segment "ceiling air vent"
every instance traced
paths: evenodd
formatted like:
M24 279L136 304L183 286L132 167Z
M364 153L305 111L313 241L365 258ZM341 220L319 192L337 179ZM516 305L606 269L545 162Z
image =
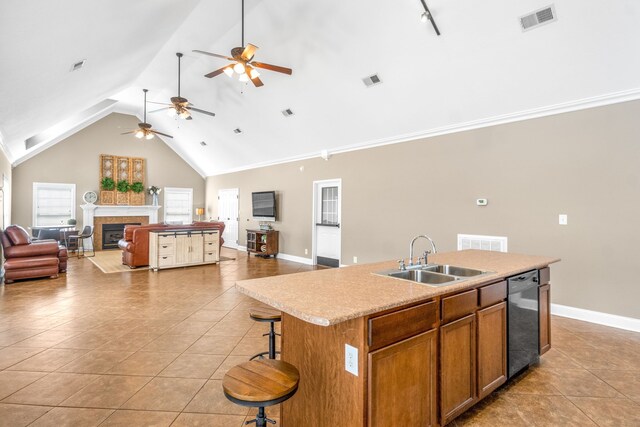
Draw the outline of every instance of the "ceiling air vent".
M232 131L237 134L243 133L241 132L243 131L239 128L237 128Z
M70 70L71 72L79 70L85 65L86 61L86 59L84 59L80 61L73 64Z
M286 109L282 111L282 113L285 117L289 117L295 114L293 112L291 109Z
M531 29L536 28L542 25L557 21L557 16L553 5L540 9L527 15L520 17L520 23L523 31L527 31Z
M362 79L366 87L371 87L375 85L381 84L382 82L380 78L377 74L373 74L373 75L366 77Z

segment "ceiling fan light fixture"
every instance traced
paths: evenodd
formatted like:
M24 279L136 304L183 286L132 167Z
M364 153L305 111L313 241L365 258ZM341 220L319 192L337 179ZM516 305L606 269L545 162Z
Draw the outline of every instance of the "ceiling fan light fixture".
M239 75L239 81L241 82L245 82L249 81L249 77L246 73Z
M420 18L421 22L426 23L429 19L429 17L426 11L422 13Z
M179 117L183 118L184 119L188 118L189 116L190 118L190 113L186 110L183 111L179 113Z
M140 139L144 137L144 132L140 129L141 130L136 131L134 135L135 137Z
M253 79L254 79L260 76L260 74L256 69L252 68L250 71L250 78Z
M245 68L244 64L240 63L236 63L233 67L233 71L234 71L238 74L245 74Z
M150 140L154 138L154 134L150 132L148 132L145 137L148 140Z
M167 115L171 117L175 117L178 114L175 108L168 108L167 111Z
M225 67L223 71L227 76L231 78L233 75L234 71L233 67Z

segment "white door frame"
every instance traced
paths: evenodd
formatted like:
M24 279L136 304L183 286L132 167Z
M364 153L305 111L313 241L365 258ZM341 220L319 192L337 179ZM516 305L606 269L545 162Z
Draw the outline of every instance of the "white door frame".
M333 184L338 187L338 216L340 219L340 234L342 230L342 218L341 214L342 206L342 181L340 177L336 179L332 179L313 181L313 195L312 204L313 208L312 221L312 260L312 265L317 265L316 259L317 249L317 233L316 224L321 221L317 217L318 213L317 199L318 201L318 191L321 186L328 184ZM341 266L341 248L340 246L338 260Z

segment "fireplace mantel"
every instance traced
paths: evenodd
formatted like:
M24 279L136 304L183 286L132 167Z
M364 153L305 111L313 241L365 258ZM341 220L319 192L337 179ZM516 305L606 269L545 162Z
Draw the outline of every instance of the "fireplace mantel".
M147 216L149 219L149 223L158 223L158 212L161 206L146 205L140 206L136 206L128 205L124 206L114 205L106 205L84 204L79 206L83 209L83 226L89 225L94 227L94 217L120 217L143 216Z

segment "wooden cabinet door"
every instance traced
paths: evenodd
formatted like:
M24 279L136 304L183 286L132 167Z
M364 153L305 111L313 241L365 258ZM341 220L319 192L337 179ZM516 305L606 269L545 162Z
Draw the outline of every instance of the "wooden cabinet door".
M190 239L188 235L180 235L180 234L175 237L175 265L184 265L190 263Z
M405 426L428 426L437 425L436 397L437 367L436 363L437 349L437 329L429 331L373 352L369 353L368 374L369 381L368 404L368 427Z
M204 260L204 236L201 234L192 234L190 238L190 263L202 263Z
M548 351L551 347L550 313L550 284L544 284L539 287L539 354L541 355Z
M476 384L476 315L475 313L440 327L440 398L441 424L444 425L473 405L477 401Z
M479 399L483 398L505 382L507 378L507 306L506 301L481 310L477 311L477 326L478 330L477 335L478 356L477 364L478 368L477 372L478 390Z

